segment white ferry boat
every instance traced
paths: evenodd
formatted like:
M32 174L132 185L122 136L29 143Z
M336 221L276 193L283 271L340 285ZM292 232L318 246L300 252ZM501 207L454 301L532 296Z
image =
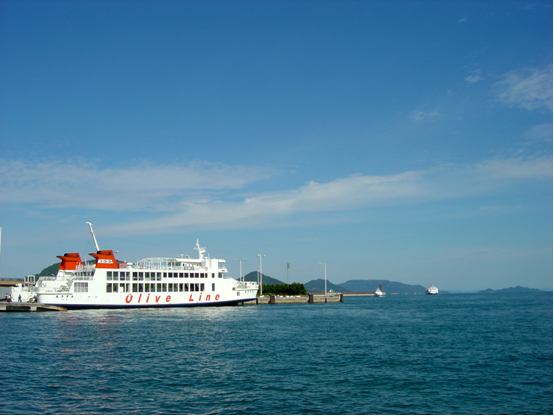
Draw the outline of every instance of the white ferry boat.
M95 260L95 264L86 264L82 262L79 253L67 253L62 256L56 256L62 260L57 276L41 276L36 283L36 303L61 306L71 309L163 307L180 307L226 305L238 305L256 298L258 286L255 282L238 281L226 275L225 260L204 257L205 248L200 247L198 239L195 248L198 252L198 258L194 259L184 256L172 258L148 258L132 263L117 262L113 250L100 250L93 231L91 223L88 223L97 253L89 253Z
M438 295L439 291L438 288L432 285L430 285L429 288L426 289L426 294L431 295Z
M32 303L36 301L35 275L27 275L24 279L23 283L16 284L16 286L12 287L10 293L8 300L11 302L15 302Z
M382 297L386 295L385 294L382 290L382 285L381 283L374 293L374 296L378 297Z

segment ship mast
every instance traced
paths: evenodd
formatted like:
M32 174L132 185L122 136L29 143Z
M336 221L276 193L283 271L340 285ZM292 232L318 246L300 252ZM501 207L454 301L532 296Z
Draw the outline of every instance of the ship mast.
M97 252L101 251L100 250L96 239L95 236L93 229L92 224L91 222L87 222L88 226L89 224L90 232L91 234L93 239L94 245L96 249Z
M203 260L203 254L206 250L205 247L200 247L199 242L199 238L197 238L196 247L194 249L198 251L199 259L202 260Z

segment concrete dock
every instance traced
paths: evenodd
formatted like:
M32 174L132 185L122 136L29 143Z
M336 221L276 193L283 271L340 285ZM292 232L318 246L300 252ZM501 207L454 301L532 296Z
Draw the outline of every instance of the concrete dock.
M258 305L277 304L295 304L318 303L334 303L343 302L343 293L329 293L325 296L322 292L321 294L309 294L305 296L277 296L275 295L261 296L254 300L243 303L246 305L250 305L254 304Z
M0 302L0 312L38 312L61 311L67 311L67 309L63 307L54 305L49 305L33 303L29 303L11 302L12 303L4 302Z

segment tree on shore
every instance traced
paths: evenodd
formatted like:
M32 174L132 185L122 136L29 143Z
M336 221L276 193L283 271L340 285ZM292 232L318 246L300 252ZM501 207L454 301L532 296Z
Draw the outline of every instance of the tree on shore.
M264 284L262 286L262 291L264 295L269 295L292 296L307 295L307 292L305 288L304 284L298 283L294 283L290 284L272 284L274 285Z

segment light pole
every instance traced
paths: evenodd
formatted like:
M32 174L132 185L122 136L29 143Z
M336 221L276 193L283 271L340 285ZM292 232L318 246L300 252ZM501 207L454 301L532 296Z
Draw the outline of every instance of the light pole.
M248 259L235 259L235 261L239 261L239 280L242 281L243 281L242 270L242 261L246 261Z
M262 262L262 258L265 257L265 254L257 254L256 256L260 258L260 268L259 266L260 274L260 280L259 284L260 292L260 296L264 295L263 294L263 281Z
M324 269L325 283L325 297L326 299L327 290L327 286L326 269L326 263L321 263L321 262L318 264L322 264L324 265Z

